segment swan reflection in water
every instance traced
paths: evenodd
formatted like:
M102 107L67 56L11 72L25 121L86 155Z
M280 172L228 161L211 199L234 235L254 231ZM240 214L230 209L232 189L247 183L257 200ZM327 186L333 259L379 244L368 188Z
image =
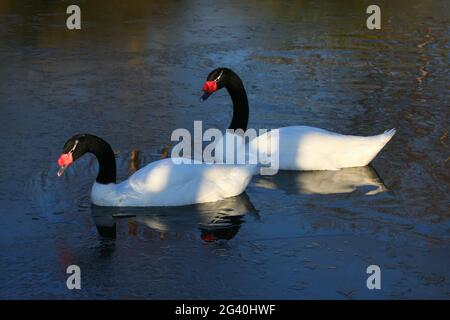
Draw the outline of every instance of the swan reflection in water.
M256 186L268 189L279 189L284 191L288 194L335 194L350 193L360 189L370 189L364 194L369 195L374 195L388 190L374 169L368 165L364 167L347 168L336 171L279 171L277 175L271 176L261 176L255 181Z
M189 235L195 238L196 234L200 233L200 238L204 241L230 240L237 234L243 221L244 216L248 214L258 217L258 213L245 192L241 195L216 202L199 204L179 207L157 207L137 208L103 207L92 205L91 210L93 218L98 232L101 237L111 239L115 239L118 231L117 224L121 219L127 219L128 228L127 233L131 236L136 236L153 237L157 235L161 238L171 235L178 237L183 237Z

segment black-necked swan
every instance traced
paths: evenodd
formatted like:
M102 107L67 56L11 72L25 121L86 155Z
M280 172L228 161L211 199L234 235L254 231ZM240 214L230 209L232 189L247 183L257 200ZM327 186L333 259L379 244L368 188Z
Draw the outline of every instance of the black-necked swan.
M250 141L250 152L264 154L272 158L276 156L279 160L279 169L284 170L337 170L348 167L358 167L368 165L393 136L397 130L392 129L378 135L368 137L349 135L344 135L313 127L303 126L290 126L278 128L279 138L278 143L270 144L271 133L267 132ZM204 95L200 98L204 101L213 93L225 87L232 99L233 107L233 116L229 128L235 130L240 129L247 130L249 111L247 95L242 81L237 74L228 68L217 68L210 72L203 87Z
M176 164L169 158L153 162L137 171L126 180L116 184L116 165L114 153L110 145L104 140L96 136L88 134L78 134L69 139L63 147L63 151L58 160L59 169L58 176L62 175L66 168L86 153L91 153L95 155L99 164L99 172L91 191L91 200L93 204L101 206L136 207L159 206L178 206L199 203L214 202L241 194L245 189L254 173L254 167L241 165L195 163L191 164L186 163Z

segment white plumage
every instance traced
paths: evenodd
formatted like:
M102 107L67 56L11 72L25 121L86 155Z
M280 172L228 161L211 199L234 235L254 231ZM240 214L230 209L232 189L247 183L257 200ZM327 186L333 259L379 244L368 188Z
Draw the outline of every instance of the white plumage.
M378 135L365 137L361 136L344 135L317 128L305 126L291 126L278 129L278 139L271 140L275 132L268 132L257 137L250 142L250 150L255 154L259 152L259 158L263 159L267 157L272 160L279 159L279 169L284 170L338 170L342 168L367 166L392 137L397 130L392 129Z
M170 159L164 159L151 163L137 171L126 180L117 184L112 183L106 184L94 183L91 192L91 199L94 204L101 206L118 206L122 207L145 206L175 206L218 201L241 194L248 184L254 172L255 167L242 165L210 164L176 164Z

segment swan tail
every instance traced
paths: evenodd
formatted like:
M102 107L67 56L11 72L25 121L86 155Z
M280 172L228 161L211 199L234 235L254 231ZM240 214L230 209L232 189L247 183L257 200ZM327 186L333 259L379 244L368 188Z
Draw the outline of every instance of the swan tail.
M377 136L374 136L378 139L374 146L372 150L372 152L369 152L369 156L365 165L368 165L378 154L392 138L395 134L396 133L396 129L394 127L393 129L387 130L383 133Z
M386 142L385 143L385 144L390 141L390 139L396 134L396 130L397 129L393 128L389 130L387 130L381 135L384 136Z

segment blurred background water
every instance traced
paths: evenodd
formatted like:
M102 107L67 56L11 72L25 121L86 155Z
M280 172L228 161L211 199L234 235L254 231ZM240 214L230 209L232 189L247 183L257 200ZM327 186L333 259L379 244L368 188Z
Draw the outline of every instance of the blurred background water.
M317 298L349 299L358 298L450 298L449 152L448 139L449 109L449 1L378 1L382 16L382 29L378 31L365 28L369 1L109 1L0 1L0 112L1 118L0 197L0 298L72 298L251 298L292 299ZM76 133L91 132L108 140L116 151L120 178L128 177L132 150L140 150L139 165L158 159L160 150L169 144L173 128L193 128L193 120L203 120L203 126L225 129L231 117L230 99L224 90L200 105L201 86L210 70L219 66L231 67L241 76L249 94L251 128L268 128L304 124L348 134L373 135L393 127L399 131L369 167L332 172L283 172L273 177L255 177L244 195L219 203L178 208L110 209L91 207L88 192L97 172L96 162L89 155L73 166L61 180L56 177L56 160L66 139ZM73 3L81 5L82 31L66 30L66 7ZM82 290L67 290L65 269L72 263L82 267ZM366 289L366 268L375 263L382 269L382 291Z

